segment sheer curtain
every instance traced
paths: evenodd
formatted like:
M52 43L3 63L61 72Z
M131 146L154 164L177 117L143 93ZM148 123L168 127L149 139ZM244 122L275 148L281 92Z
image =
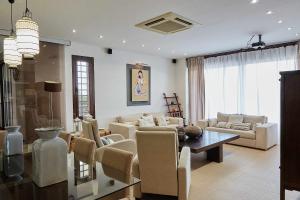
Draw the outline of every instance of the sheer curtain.
M296 70L298 59L297 57L298 45L285 47L233 54L225 56L215 57L205 59L205 79L206 103L205 114L206 118L216 117L217 112L250 114L257 115L267 115L270 121L279 123L280 111L279 109L280 93L279 71L283 71Z

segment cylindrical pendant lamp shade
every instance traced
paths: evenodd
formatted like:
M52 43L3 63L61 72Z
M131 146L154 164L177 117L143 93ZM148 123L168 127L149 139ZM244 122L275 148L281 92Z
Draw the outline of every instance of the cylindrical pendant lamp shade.
M16 68L17 66L22 64L22 56L17 50L16 38L14 36L10 36L10 37L5 38L3 42L4 46L4 62L9 65L10 68Z
M37 23L35 22L29 17L24 16L19 20L17 21L16 26L17 44L18 52L24 55L24 58L32 58L39 53L39 28Z

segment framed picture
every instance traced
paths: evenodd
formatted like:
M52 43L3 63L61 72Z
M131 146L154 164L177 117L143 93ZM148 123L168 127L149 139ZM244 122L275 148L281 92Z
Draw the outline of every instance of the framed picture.
M149 66L145 66L137 65L127 64L127 74L126 72L127 80L127 106L131 106L150 105L151 103L151 69Z

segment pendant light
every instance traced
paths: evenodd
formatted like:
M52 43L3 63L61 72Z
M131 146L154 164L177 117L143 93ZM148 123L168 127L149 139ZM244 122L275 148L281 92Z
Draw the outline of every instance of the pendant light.
M26 8L22 18L17 21L16 24L17 45L18 51L19 53L23 54L24 58L30 58L32 59L35 55L39 54L39 28L37 23L32 20L32 14L30 10L28 9L27 4L27 0L26 1Z
M3 45L4 62L9 65L9 68L17 68L17 66L22 64L22 56L17 50L16 38L14 34L13 26L12 13L12 6L14 2L14 0L9 0L9 2L11 5L11 32L9 37L6 38L5 37L3 42L4 46Z

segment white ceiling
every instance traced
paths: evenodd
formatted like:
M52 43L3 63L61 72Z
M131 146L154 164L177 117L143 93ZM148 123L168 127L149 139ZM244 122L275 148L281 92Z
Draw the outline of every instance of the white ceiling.
M82 42L107 47L147 53L172 58L179 58L243 48L253 33L262 33L264 41L268 44L295 40L300 38L296 33L300 32L300 0L261 0L256 4L249 4L250 0L28 0L29 7L33 13L33 18L39 23L40 29L40 35L45 38L68 40ZM170 11L174 12L202 24L194 27L192 29L170 35L163 35L137 28L133 25L146 20ZM10 11L8 0L0 0L0 28L9 28ZM25 6L25 0L16 0L14 7L14 20L20 18ZM266 15L267 10L271 10L275 13L271 15ZM288 32L288 27L296 27L292 30ZM103 40L98 38L100 34L104 36ZM123 39L127 40L126 44L121 43ZM283 20L282 24L277 23L278 20ZM72 33L72 29L76 29L76 34ZM141 47L143 43L146 47ZM184 53L188 53L185 57Z

